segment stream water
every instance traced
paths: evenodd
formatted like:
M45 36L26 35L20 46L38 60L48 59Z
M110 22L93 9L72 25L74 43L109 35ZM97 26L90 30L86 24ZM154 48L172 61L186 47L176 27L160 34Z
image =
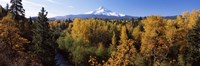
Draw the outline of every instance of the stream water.
M55 57L56 65L57 66L71 66L64 58L62 54L59 52L57 52Z

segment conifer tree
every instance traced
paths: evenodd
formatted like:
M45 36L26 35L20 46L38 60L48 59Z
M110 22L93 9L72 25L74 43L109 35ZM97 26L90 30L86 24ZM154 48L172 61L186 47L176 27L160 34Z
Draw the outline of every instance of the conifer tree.
M19 19L24 18L25 14L25 10L23 9L22 0L11 0L10 2L11 4L10 9L11 13L15 14L14 15L13 18L15 19Z
M114 33L113 31L112 42L109 48L111 50L109 51L114 51L116 49L117 43L115 31Z
M193 11L189 18L190 18L189 21L194 21L189 23L193 23L190 25L193 27L190 31L189 29L188 38L187 37L189 44L187 46L186 53L184 55L186 56L185 60L186 60L185 64L191 64L195 62L199 64L200 58L200 40L199 42L200 38L200 30L199 32L200 26L200 19L199 14L200 16L200 11Z
M4 17L6 15L6 11L0 4L0 18Z
M9 4L6 4L5 10L8 12L9 10Z
M34 52L39 58L43 64L44 65L50 66L54 66L55 65L54 62L55 52L54 48L55 48L52 38L52 36L51 32L49 28L47 16L48 12L46 12L46 11L43 7L40 13L39 11L38 19L37 20L34 24L33 33L33 39L32 43L34 44Z

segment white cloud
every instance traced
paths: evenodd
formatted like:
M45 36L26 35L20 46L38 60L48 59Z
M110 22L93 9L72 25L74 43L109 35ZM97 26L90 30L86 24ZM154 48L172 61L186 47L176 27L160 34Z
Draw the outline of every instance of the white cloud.
M22 0L22 2L24 6L28 5L37 6L43 7L46 6L38 3L35 3L30 0ZM7 3L10 4L10 0L0 0L0 4L3 6L5 6Z
M48 11L47 7L48 9L48 6L46 5L42 5L45 3L39 4L41 3L34 2L31 0L23 0L23 4L26 11L26 17L34 16L38 16L38 12L40 12L41 8L44 7L46 7L44 8ZM53 17L57 15L53 13L48 13L47 17ZM55 0L45 0L51 3L57 3L53 1Z
M52 3L56 2L53 0L45 0Z
M4 8L8 2L9 5L10 1L11 0L0 0L0 6L1 4Z
M74 8L74 6L68 6L68 8Z
M27 14L24 16L28 17L33 16L37 16L38 14L38 13L42 7L46 7L46 5L41 4L34 2L30 0L23 0L22 2L25 10L25 14Z
M60 3L54 0L45 0L48 2L55 4L60 4Z
M32 1L34 0L22 0L22 3L25 10L25 16L28 17L33 16L37 16L38 14L38 13L42 7L46 7L46 5L41 4L34 2ZM0 4L4 7L5 7L7 3L10 4L10 0L0 0Z
M44 0L37 2L39 1L33 0L22 0L22 3L25 10L25 16L28 17L33 16L31 17L36 16L38 16L38 12L40 12L41 8L44 7L45 7L46 10L48 10L46 11L51 10L53 9L48 9L48 6L46 5L49 5L44 2L52 3L58 5L62 5L58 3L60 2L58 2L54 0L46 0L42 1ZM10 0L0 0L0 6L1 4L4 8L8 2L9 5L10 4ZM57 14L50 11L49 11L48 16L48 17L52 17L57 16ZM68 6L68 8L75 8L72 6Z
M46 6L38 3L32 2L29 0L24 0L22 1L25 6L31 5L34 6L44 7Z

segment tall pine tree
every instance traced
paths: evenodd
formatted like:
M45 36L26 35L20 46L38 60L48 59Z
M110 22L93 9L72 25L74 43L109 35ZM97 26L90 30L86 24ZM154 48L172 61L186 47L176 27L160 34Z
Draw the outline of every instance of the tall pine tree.
M33 33L34 33L33 35L33 39L32 43L34 44L34 52L36 55L41 61L43 65L48 66L53 66L55 65L54 61L55 53L54 46L55 48L52 38L53 40L52 35L52 33L49 28L47 16L48 12L46 12L46 11L43 7L40 13L39 11L39 13L38 18L36 22L34 22Z
M28 28L25 28L26 19L25 18L25 10L23 8L22 0L12 0L10 1L11 5L10 8L8 8L8 12L12 13L13 15L12 14L12 19L14 19L17 23L17 27L19 28L20 32L22 32L21 36L25 37L27 36L23 34L27 32L28 31L24 30ZM6 6L8 7L10 6Z
M24 18L25 14L25 10L23 9L22 0L11 0L10 3L11 3L10 10L14 15L13 18L15 19L19 19Z

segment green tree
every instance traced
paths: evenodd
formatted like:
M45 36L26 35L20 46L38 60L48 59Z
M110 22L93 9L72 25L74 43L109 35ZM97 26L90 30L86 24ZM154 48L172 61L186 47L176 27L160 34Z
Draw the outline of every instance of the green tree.
M112 41L112 42L109 47L109 52L111 55L112 51L115 51L117 46L117 40L115 32L113 32Z
M6 4L6 5L5 9L8 14L9 8L9 4Z
M191 22L191 27L193 27L190 31L189 29L188 38L187 36L188 43L187 47L186 52L184 55L186 56L185 60L187 61L185 63L186 65L191 64L195 64L195 63L199 64L200 60L200 40L199 42L200 38L200 30L199 32L200 26L200 19L199 14L200 16L200 10L195 10L197 11L193 11L190 15L189 18L190 24Z
M6 17L6 13L7 14L5 9L0 5L0 19L4 17L5 15Z
M52 33L49 28L47 16L48 12L46 12L46 11L43 7L40 13L39 11L39 13L38 18L36 22L34 22L33 31L33 39L32 43L34 44L34 52L36 55L41 61L43 65L53 66L55 65L54 61L55 53L55 45L53 41L54 41L51 33Z
M10 8L10 12L14 14L13 18L16 19L20 19L25 17L25 10L23 9L22 0L12 0L10 1L11 5Z

